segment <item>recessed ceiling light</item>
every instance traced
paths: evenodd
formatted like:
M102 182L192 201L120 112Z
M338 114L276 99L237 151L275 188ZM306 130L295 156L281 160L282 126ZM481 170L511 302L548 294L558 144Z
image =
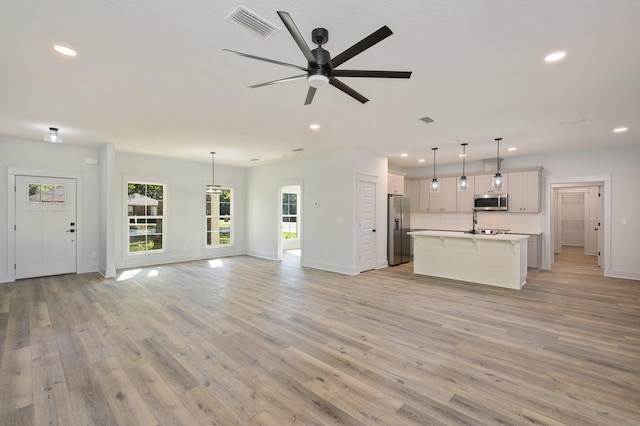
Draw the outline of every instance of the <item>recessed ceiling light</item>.
M619 133L626 132L628 130L627 127L618 127L620 128L616 128L613 130L615 133Z
M320 125L318 124L312 124L308 127L312 130L316 130L320 129Z
M459 157L464 158L462 157L466 157L466 154L459 154Z
M420 159L417 161L421 162L425 162L425 159Z
M406 153L401 153L400 156L402 157L406 157L409 155Z
M74 50L65 46L59 45L54 45L54 50L66 56L76 56L77 52Z
M550 54L545 57L545 62L556 62L566 57L566 52L564 51L558 51Z
M510 147L509 146L508 151L516 151L517 149L517 147Z

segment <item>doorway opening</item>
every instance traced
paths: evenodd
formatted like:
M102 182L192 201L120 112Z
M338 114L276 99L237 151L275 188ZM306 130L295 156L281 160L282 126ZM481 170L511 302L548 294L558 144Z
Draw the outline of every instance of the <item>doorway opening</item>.
M302 186L298 184L293 185L285 185L280 187L279 196L278 230L279 234L278 243L278 256L279 260L283 260L283 254L286 255L287 260L299 263L302 255Z
M562 257L561 262L564 267L573 260L577 265L592 263L599 267L605 276L609 275L610 267L610 232L608 224L610 223L610 176L588 176L569 178L550 178L547 182L547 221L545 225L547 238L545 242L545 249L546 259L543 259L543 269L551 269L557 255ZM562 256L566 252L570 252L568 256Z

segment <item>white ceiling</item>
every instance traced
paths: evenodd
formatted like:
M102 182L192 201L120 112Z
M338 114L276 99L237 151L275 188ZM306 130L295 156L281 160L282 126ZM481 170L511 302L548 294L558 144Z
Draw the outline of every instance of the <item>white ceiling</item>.
M467 161L495 157L495 137L504 137L500 154L505 157L640 144L640 0L412 0L306 1L242 0L242 5L283 29L265 41L224 18L241 3L223 0L2 0L0 19L0 135L41 141L48 126L60 127L66 144L98 146L111 141L117 150L206 161L214 149L219 163L248 167L291 157L350 147L364 148L388 156L392 167L419 167L432 164L432 147L439 147L438 164L459 161L460 143L469 143ZM410 80L347 78L341 80L371 100L363 105L331 86L318 90L311 106L303 106L308 84L304 79L250 90L247 86L299 74L293 69L222 52L226 48L306 67L305 59L275 11L288 11L311 47L310 32L318 26L329 29L329 41L324 47L335 56L382 26L387 24L395 34L342 65L341 69L413 70ZM558 63L546 64L543 56L557 50L567 50L567 57ZM55 43L78 50L75 58L64 57L52 50ZM611 131L622 125L630 130L618 135ZM427 125L418 119L432 116L436 122ZM317 131L308 130L312 122L323 126Z

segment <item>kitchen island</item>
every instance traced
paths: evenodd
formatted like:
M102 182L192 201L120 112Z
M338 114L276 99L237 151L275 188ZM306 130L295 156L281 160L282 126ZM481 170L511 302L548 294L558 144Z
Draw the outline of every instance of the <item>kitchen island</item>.
M514 289L521 289L526 282L527 270L527 235L503 234L493 235L475 234L451 231L419 231L408 233L414 238L414 273Z

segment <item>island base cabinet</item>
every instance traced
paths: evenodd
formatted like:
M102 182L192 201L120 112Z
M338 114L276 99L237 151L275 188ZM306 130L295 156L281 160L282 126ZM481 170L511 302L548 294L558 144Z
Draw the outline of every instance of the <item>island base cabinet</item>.
M515 289L521 289L526 282L527 270L527 240L509 241L495 239L451 238L447 237L414 235L414 273L419 274L508 288Z

